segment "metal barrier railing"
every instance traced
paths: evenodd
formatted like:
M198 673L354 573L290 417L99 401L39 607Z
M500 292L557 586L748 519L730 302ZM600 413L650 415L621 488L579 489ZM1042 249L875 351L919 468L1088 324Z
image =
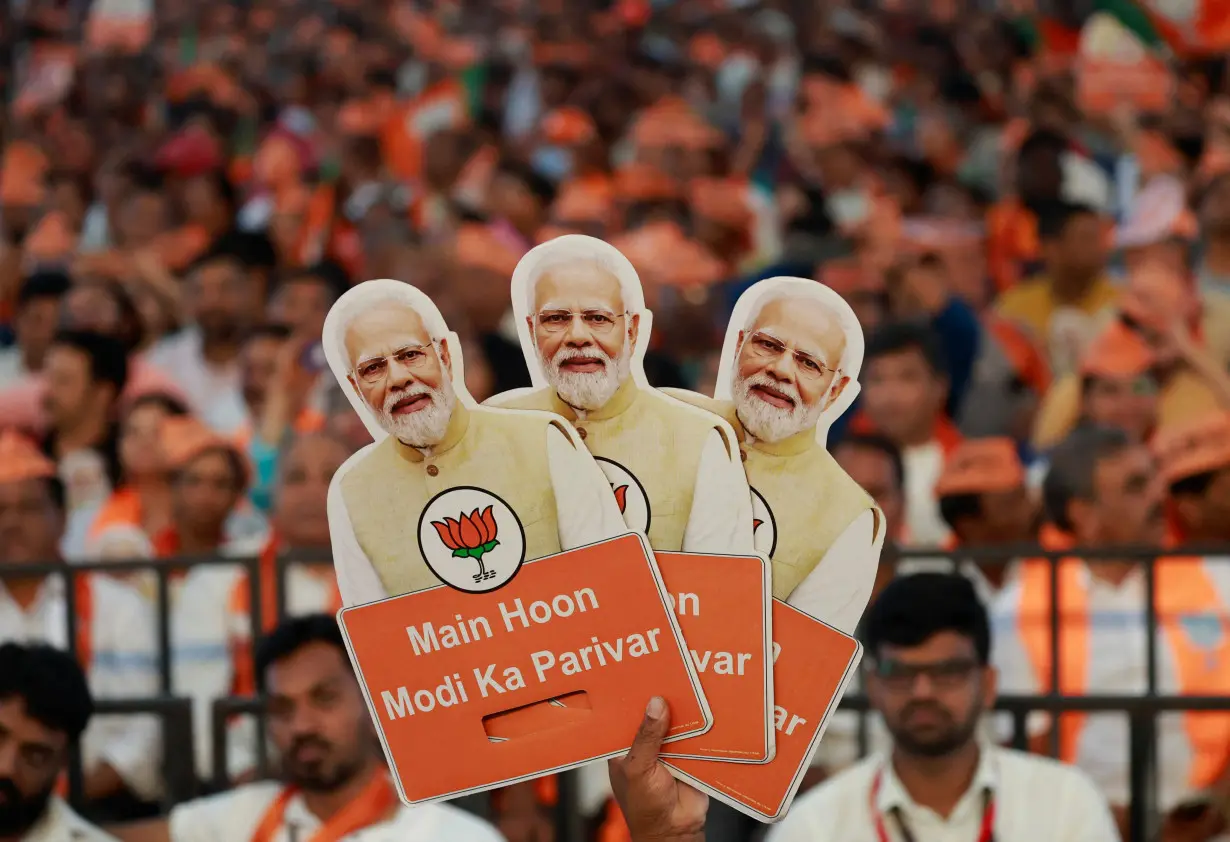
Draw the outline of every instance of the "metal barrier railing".
M1156 716L1167 711L1230 711L1230 697L1193 697L1158 693L1156 566L1163 551L1154 547L1048 551L1033 545L952 551L922 548L886 551L885 563L925 560L956 568L961 564L998 565L1022 559L1046 559L1051 565L1050 626L1052 652L1050 690L1037 696L1004 696L995 705L1013 716L1015 745L1025 748L1026 718L1030 712L1111 711L1124 713L1130 720L1130 842L1146 842L1155 819L1153 785L1156 779ZM1130 561L1143 565L1147 685L1143 694L1066 697L1060 694L1060 581L1056 573L1059 560L1068 557ZM72 564L54 563L0 567L0 580L57 574L142 573L156 577L157 650L161 696L150 699L99 699L99 713L152 712L163 717L165 738L177 746L162 759L169 802L199 792L192 750L193 716L189 700L174 697L171 578L199 565L231 565L246 573L251 627L256 635L264 628L262 582L258 558L184 557L168 559ZM259 734L255 748L259 769L269 769L260 699L220 698L213 707L210 723L214 770L208 781L215 788L228 784L226 724L234 715L255 715ZM574 775L561 777L557 838L564 842L581 839L584 822L578 815ZM286 615L286 578L291 566L330 563L329 553L320 551L287 554L277 559L277 609L279 618ZM1206 557L1210 563L1230 563L1230 547L1216 546L1164 551L1165 558ZM841 702L841 709L860 713L860 752L866 752L867 700L851 693ZM77 612L73 587L65 588L68 648L75 653ZM82 773L76 762L70 773L71 790L79 801ZM469 807L480 814L490 813L488 799L481 798ZM1057 729L1051 728L1051 754L1058 754Z

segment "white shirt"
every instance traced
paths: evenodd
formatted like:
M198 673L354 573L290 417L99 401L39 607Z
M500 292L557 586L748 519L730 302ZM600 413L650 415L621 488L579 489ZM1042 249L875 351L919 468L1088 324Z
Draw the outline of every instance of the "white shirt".
M86 672L91 693L98 699L148 698L160 695L156 626L152 607L136 590L105 575L91 576L93 589L92 658ZM82 740L83 765L88 771L102 761L112 766L136 795L155 801L161 792L161 729L155 715L100 715L92 718ZM0 641L41 642L67 650L67 604L62 577L48 577L30 607L24 612L0 582Z
M1089 603L1089 643L1087 689L1110 695L1144 694L1148 686L1144 572L1136 571L1117 586L1096 578L1086 571ZM1129 722L1123 713L1089 713L1078 743L1075 764L1089 774L1113 804L1124 805L1129 802ZM992 610L992 660L999 672L999 691L1007 695L1042 693L1019 632L1022 585L1018 582L1008 585ZM1156 719L1158 806L1164 813L1196 794L1187 786L1193 755L1182 712L1164 712ZM1162 695L1181 695L1176 669L1164 632L1159 632L1157 642L1157 692ZM1230 606L1230 557L1207 561L1205 567L1223 606ZM1049 717L1042 711L1029 716L1029 731L1034 734L1046 732ZM1218 647L1223 641L1209 641Z
M1082 772L1046 758L984 744L980 761L971 785L947 819L914 802L895 775L885 753L872 756L799 797L781 822L770 830L766 842L878 842L870 798L876 772L884 770L876 805L892 842L901 838L888 812L898 806L917 842L976 842L981 828L984 789L990 788L995 798L994 839L1001 842L1119 842L1119 836L1106 800Z
M7 348L0 349L0 389L7 388L17 384L30 373L25 365L21 348L15 346Z
M753 517L750 489L737 448L728 447L722 433L715 429L709 433L699 458L690 512L682 540L681 551L704 554L755 554L752 525Z
M568 435L552 424L546 427L546 447L549 473L556 503L560 546L564 550L574 549L624 534L628 531L606 478L588 451L575 445ZM363 604L386 599L388 593L374 567L363 552L352 530L338 479L356 461L366 456L374 445L369 445L344 464L330 485L328 503L334 559L339 589L345 606Z
M20 842L118 842L114 838L80 817L60 797L52 797L42 818L21 838Z
M867 510L853 520L833 543L818 564L789 596L788 604L848 634L854 633L872 593L885 533L883 516L872 510Z
M283 789L278 782L260 782L178 805L169 813L170 842L249 842L268 809ZM414 807L401 806L392 818L343 837L344 842L503 842L503 837L488 823L459 809L443 804L427 804ZM269 842L292 842L296 840L309 840L322 824L308 809L301 797L296 795L287 803L284 824Z
M904 470L904 487L906 514L906 524L912 544L922 547L942 546L951 532L940 514L938 499L933 491L944 466L944 454L939 442L932 441L925 444L904 449L902 455Z
M242 376L239 361L220 367L208 363L203 357L202 348L203 339L199 328L189 327L158 342L146 354L147 362L172 376L188 398L196 415L217 432L226 435L235 434L248 420L248 411L242 396Z

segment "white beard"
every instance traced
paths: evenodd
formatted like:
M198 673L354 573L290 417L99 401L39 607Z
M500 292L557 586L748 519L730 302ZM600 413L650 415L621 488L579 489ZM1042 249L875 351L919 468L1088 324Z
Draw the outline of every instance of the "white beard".
M456 396L446 371L445 378L439 388L430 389L420 385L413 385L387 395L382 409L378 410L369 406L376 415L379 424L388 434L413 447L425 448L436 445L444 438L455 406ZM407 397L420 394L431 395L431 405L408 415L394 415L391 410L397 402Z
M580 410L591 411L601 409L613 396L630 373L630 341L625 333L624 345L617 359L611 359L597 344L587 349L562 347L550 361L545 360L540 349L539 360L550 384L565 403ZM561 368L562 363L574 358L588 358L601 359L605 364L601 371L592 373L568 371Z
M739 420L751 435L757 439L771 443L783 440L816 425L826 403L821 399L812 408L805 405L795 385L773 380L763 373L741 379L736 372L733 383L733 393ZM772 406L750 392L757 385L767 387L786 395L794 400L794 405L788 409Z

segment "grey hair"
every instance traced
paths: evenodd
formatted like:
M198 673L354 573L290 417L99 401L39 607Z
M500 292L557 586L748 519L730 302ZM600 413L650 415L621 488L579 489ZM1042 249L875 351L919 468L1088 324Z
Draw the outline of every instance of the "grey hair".
M413 286L399 281L382 279L369 281L358 285L347 291L334 305L327 316L323 334L329 344L329 349L343 365L344 370L353 373L353 365L350 361L345 345L346 332L355 319L363 314L388 305L407 307L419 315L433 345L439 350L440 342L446 339L449 331L440 312L425 294Z
M1061 529L1070 532L1073 528L1068 512L1070 504L1077 500L1092 500L1095 496L1095 474L1100 461L1119 454L1133 443L1126 433L1116 428L1090 425L1077 428L1052 451L1049 462L1049 468L1043 483L1043 502L1048 519Z
M808 282L808 286L794 285L790 288L775 290L759 298L741 327L745 334L756 322L765 307L771 304L782 301L812 300L826 307L836 318L845 338L842 355L836 366L842 375L857 379L863 360L862 327L852 309L839 295L826 286L817 282Z
M565 235L536 246L521 259L514 273L514 291L518 282L523 284L525 316L535 313L535 291L538 281L549 272L560 267L588 264L614 276L619 283L625 311L633 314L642 312L645 308L643 292L639 276L630 261L616 248L603 240L583 235Z

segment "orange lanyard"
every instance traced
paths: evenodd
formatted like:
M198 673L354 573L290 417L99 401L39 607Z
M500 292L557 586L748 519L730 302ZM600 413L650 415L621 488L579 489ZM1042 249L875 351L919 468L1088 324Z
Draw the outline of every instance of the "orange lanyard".
M322 825L306 842L336 842L357 831L378 823L387 816L399 802L390 782L384 772L377 772L362 791L341 810ZM266 810L249 842L272 842L279 830L283 827L287 806L298 791L295 787L285 787Z

